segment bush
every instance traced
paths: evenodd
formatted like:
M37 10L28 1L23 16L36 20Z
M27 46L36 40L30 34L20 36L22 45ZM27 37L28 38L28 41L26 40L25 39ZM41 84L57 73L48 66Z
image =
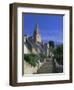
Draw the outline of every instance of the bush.
M46 58L46 55L42 54L37 55L35 54L24 54L24 60L30 64L35 67L35 66L39 64L39 61L44 61L44 58Z
M38 55L32 54L24 54L24 60L30 64L35 67L39 62L38 62L40 58Z
M40 54L40 61L43 62L45 58L46 58L48 57L44 54Z

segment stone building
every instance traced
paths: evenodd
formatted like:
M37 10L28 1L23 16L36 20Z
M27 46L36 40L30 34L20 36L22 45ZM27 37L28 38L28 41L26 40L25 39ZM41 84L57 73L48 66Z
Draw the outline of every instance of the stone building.
M33 33L33 36L28 37L27 35L24 35L24 55L25 53L28 54L32 53L35 54L41 54L39 53L43 54L47 54L45 55L49 56L49 43L45 43L43 42L39 31L39 27L38 24L36 24L35 29Z

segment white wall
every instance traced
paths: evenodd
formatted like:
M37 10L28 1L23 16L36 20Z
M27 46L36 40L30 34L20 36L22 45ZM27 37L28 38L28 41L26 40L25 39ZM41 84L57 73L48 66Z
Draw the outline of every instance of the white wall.
M63 90L67 90L65 89L69 90L73 90L74 88L74 82L73 83L71 84L64 84L50 85L35 86L18 87L13 87L9 86L8 81L9 83L9 3L16 2L27 2L31 3L29 2L36 3L40 3L49 4L64 5L72 5L73 7L73 11L74 9L74 0L0 0L0 90L7 90L5 89L10 90L41 90L39 89L44 90L60 90L58 89ZM74 12L73 15L74 17ZM73 82L74 80L73 78ZM74 19L73 20L74 22ZM73 67L74 69L74 66Z

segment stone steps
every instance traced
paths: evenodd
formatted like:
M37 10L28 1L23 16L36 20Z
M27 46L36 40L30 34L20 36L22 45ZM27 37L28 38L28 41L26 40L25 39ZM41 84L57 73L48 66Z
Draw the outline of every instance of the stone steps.
M49 60L43 64L38 70L37 73L52 73L53 71L53 61L51 60Z

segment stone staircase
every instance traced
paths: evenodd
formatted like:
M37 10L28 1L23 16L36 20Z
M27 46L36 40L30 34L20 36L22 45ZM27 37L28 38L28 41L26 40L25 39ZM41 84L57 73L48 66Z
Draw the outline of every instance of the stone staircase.
M37 73L53 73L53 60L50 58L48 58L44 64L38 69Z

